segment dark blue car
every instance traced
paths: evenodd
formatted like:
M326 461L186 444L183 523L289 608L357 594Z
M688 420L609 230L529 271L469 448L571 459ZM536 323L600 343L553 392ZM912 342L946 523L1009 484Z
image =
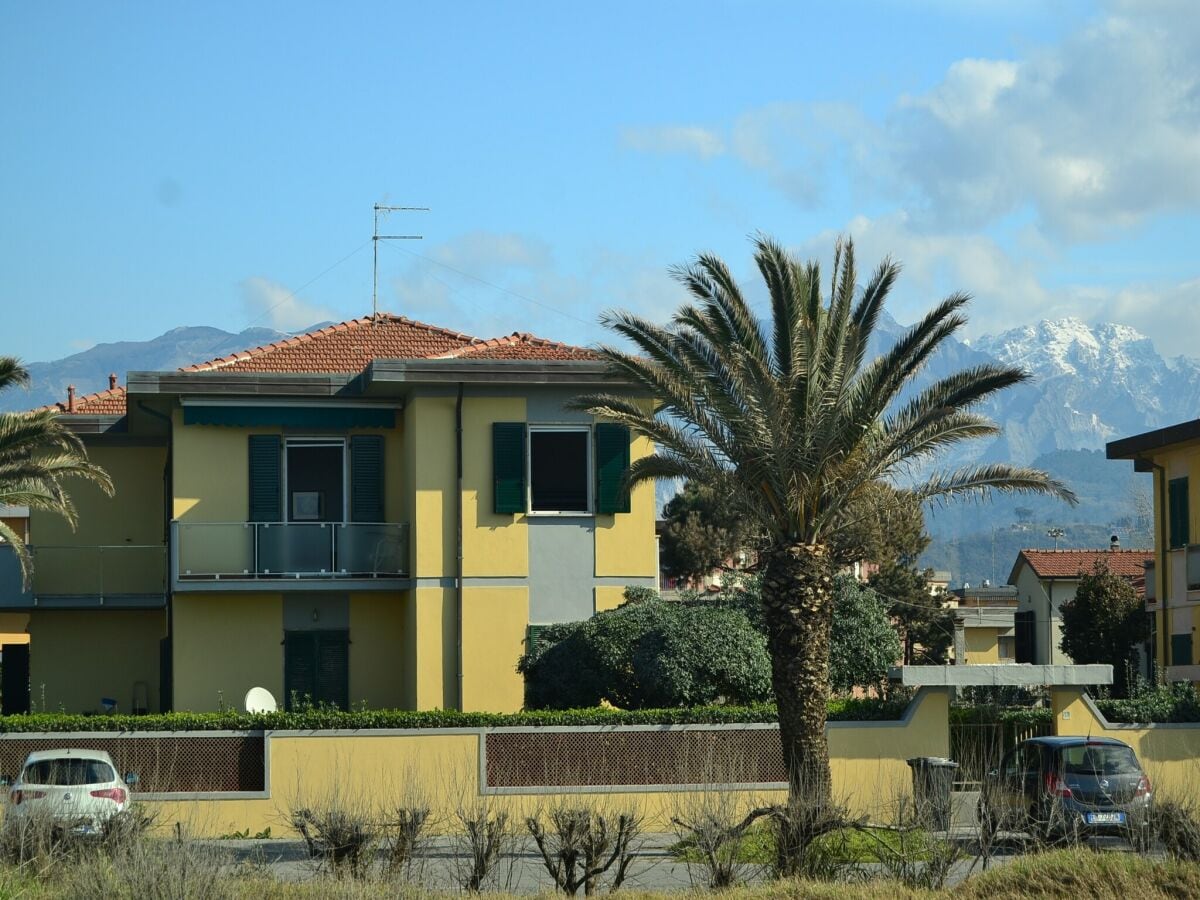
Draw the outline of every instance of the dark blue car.
M979 809L981 826L989 836L1000 830L1024 831L1048 839L1094 834L1119 834L1141 844L1152 799L1151 783L1129 745L1105 737L1040 737L1024 741L1004 755L999 768L989 772L984 780Z

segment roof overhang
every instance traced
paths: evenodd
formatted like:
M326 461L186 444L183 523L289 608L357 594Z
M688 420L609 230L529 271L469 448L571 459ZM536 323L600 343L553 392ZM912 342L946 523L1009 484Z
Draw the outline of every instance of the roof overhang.
M1138 458L1142 455L1167 448L1176 445L1200 440L1200 419L1174 425L1111 442L1106 445L1106 458L1111 459L1130 459L1141 462ZM1138 471L1149 471L1149 466L1145 468L1138 468Z
M597 386L624 383L612 375L604 362L591 361L469 360L452 358L428 360L375 360L363 371L363 393L375 393L394 385L499 384Z
M1112 684L1112 665L1035 665L1019 664L995 664L940 666L900 666L889 669L889 679L906 686L924 687L1019 686L1030 687L1043 686L1060 687Z

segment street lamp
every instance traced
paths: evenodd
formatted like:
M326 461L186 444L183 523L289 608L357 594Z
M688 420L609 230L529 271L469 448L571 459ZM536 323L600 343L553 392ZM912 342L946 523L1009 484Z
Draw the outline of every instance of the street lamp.
M1058 542L1065 534L1065 530L1060 527L1053 527L1046 532L1047 536L1054 540L1054 549L1058 550Z

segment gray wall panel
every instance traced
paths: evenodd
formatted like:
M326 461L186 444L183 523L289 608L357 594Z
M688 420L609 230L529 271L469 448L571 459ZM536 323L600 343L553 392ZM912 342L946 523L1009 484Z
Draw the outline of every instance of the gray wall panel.
M530 621L536 624L581 620L590 617L594 608L592 574L595 570L594 555L594 520L590 517L545 517L531 516L527 519L529 540Z

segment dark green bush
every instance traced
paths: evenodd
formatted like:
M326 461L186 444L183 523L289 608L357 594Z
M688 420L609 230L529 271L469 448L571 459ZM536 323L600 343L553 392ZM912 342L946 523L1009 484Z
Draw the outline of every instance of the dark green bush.
M1128 699L1101 699L1094 702L1110 723L1200 723L1200 698L1190 682L1178 682L1169 685L1135 686Z
M729 705L663 709L621 710L602 708L530 711L510 714L457 712L452 710L415 711L399 710L374 710L348 711L315 709L303 712L249 713L231 711L205 713L182 712L139 716L122 715L90 716L50 713L0 716L0 733L18 734L80 732L231 731L289 730L293 731L496 727L516 726L691 724L773 723L778 719L773 703L744 706ZM829 703L829 719L840 721L900 719L906 706L906 700L840 700Z
M545 631L540 646L522 659L518 668L526 677L526 705L531 708L564 708L594 706L605 700L623 709L702 705L722 702L738 704L765 702L771 695L769 662L765 639L736 605L718 602L671 603L643 598L581 622Z

